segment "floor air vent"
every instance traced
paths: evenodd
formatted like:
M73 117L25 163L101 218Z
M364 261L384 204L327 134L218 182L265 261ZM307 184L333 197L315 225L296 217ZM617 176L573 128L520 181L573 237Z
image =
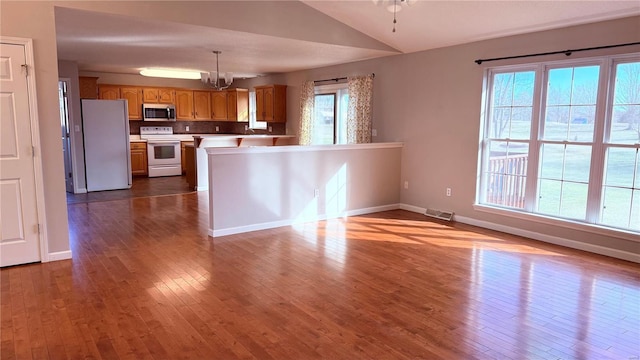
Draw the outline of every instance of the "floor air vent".
M447 211L443 211L435 209L432 209L428 208L425 213L426 216L448 221L451 221L453 217L453 212Z

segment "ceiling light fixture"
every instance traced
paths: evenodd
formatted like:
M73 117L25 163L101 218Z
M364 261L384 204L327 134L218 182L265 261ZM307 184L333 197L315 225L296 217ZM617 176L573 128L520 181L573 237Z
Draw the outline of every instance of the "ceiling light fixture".
M230 86L233 81L233 72L227 72L223 75L225 84L223 86L220 82L220 77L218 56L221 54L221 51L214 50L213 52L216 56L216 71L212 71L209 73L205 72L201 72L200 75L201 81L205 84L217 90L222 90L226 89Z
M200 73L196 71L183 70L171 69L163 69L145 68L140 71L140 75L151 77L171 78L182 79L200 79Z
M401 11L403 7L409 6L410 5L417 1L415 0L372 0L376 5L380 5L384 6L389 12L393 13L393 27L392 32L396 32L397 17L397 13Z

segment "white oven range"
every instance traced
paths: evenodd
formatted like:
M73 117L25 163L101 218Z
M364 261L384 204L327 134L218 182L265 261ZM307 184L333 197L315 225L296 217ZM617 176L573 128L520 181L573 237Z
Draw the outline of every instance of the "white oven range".
M147 141L148 167L148 177L177 176L182 174L181 165L181 153L180 140L173 136L173 131L172 127L160 127L151 126L149 127L140 127L140 138Z

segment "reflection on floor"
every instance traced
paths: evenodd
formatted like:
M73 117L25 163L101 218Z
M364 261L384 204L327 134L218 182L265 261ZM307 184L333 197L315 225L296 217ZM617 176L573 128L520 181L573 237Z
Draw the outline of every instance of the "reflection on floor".
M0 269L0 359L303 359L381 359L638 359L640 354L640 266L632 263L456 223L435 222L420 214L400 210L314 222L221 237L208 237L208 192L71 205L69 209L70 248L74 259Z
M146 177L134 177L132 183L132 188L125 190L115 190L92 192L81 194L77 194L67 193L67 204L82 203L118 200L145 197L169 195L181 194L195 192L187 186L186 176L171 176L167 177L156 177L152 178Z

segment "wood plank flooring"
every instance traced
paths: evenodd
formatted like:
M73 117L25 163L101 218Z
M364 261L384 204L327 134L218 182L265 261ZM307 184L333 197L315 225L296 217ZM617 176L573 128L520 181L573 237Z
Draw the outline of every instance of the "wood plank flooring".
M94 202L129 199L133 198L181 194L193 192L195 190L190 189L186 180L186 176L178 176L156 177L152 178L139 176L134 176L132 180L132 185L130 189L114 190L92 192L80 194L67 193L67 204Z
M431 221L421 215L400 210L216 238L207 237L207 194L198 193L68 205L73 260L4 268L0 272L1 359L387 359L637 359L640 355L640 265L457 224L453 226Z

